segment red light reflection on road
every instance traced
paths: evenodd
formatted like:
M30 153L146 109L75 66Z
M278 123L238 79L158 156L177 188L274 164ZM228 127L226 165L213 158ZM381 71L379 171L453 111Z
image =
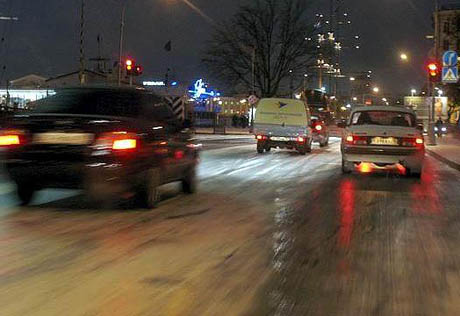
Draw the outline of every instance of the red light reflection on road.
M418 214L431 214L438 215L442 213L442 204L440 201L439 195L436 189L434 172L433 168L427 163L423 173L422 180L418 183L414 184L411 190L412 200L413 201L412 208L413 211Z
M355 185L351 179L345 179L341 181L339 189L340 225L338 236L338 240L339 246L344 248L348 248L350 244L353 230L354 219L355 213Z

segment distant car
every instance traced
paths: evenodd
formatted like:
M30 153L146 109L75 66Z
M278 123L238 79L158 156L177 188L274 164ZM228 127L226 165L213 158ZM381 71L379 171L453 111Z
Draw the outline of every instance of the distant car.
M257 142L257 153L267 152L274 148L284 148L297 150L301 155L305 155L307 152L311 152L311 148L313 139L311 128L310 110L301 100L268 98L262 99L258 102L256 116L254 122L254 131Z
M329 141L329 129L326 123L318 116L311 116L311 126L313 138L313 142L318 143L319 143L320 147L324 147L328 145Z
M0 146L6 149L4 160L7 172L17 186L17 193L23 204L28 204L37 190L48 188L67 188L84 189L91 199L101 203L117 200L126 193L135 194L144 207L153 208L159 202L158 186L173 181L182 181L182 189L188 193L194 192L196 187L195 168L199 154L191 143L186 127L176 119L171 109L156 96L145 91L119 88L78 88L58 90L56 95L38 101L33 104L34 110L13 116L5 120L0 131Z
M396 168L405 171L406 175L412 175L420 178L422 172L425 153L424 140L421 129L417 125L416 116L414 112L405 108L385 106L380 106L376 107L364 107L353 109L343 137L341 146L342 158L342 169L343 173L349 173L356 169L366 173L376 169Z

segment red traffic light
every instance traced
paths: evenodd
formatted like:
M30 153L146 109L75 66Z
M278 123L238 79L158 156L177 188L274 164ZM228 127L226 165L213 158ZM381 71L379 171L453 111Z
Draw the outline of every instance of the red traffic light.
M135 71L136 75L141 75L143 72L143 67L139 65L138 64L135 68Z
M436 63L431 63L428 65L428 69L431 71L436 71L438 69L438 65L437 67Z
M431 82L436 82L440 81L440 68L436 62L430 62L427 66L428 74Z

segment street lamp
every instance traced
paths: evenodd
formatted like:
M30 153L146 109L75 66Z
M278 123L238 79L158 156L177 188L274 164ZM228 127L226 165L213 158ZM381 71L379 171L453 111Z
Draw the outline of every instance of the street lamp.
M378 87L374 87L373 90L374 93L379 93L380 89Z
M405 62L408 61L409 58L407 54L405 53L401 53L400 55L400 59Z
M417 93L416 89L411 89L411 95L412 97L415 96L416 92Z
M123 44L124 29L125 19L125 14L127 5L127 1L123 2L122 3L121 19L120 28L119 47L119 56L118 71L118 86L122 85L121 84L122 68L122 64Z

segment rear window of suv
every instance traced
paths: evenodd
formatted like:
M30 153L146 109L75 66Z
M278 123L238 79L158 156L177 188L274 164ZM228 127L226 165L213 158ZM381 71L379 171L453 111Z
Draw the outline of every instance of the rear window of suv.
M415 116L409 113L394 111L363 111L361 112L355 112L352 117L351 121L351 125L376 125L387 126L410 127L416 127L416 121Z

